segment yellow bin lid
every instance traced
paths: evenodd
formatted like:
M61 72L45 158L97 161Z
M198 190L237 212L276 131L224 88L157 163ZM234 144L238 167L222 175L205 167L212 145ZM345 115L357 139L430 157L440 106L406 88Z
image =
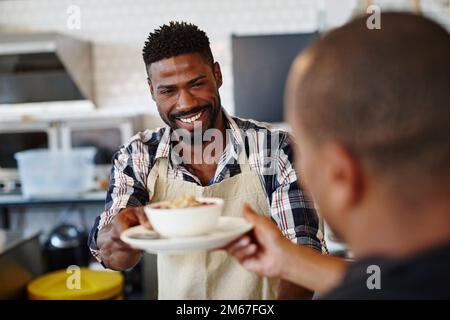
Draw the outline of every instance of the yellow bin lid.
M123 275L119 272L103 271L91 270L87 268L80 268L71 272L63 270L52 272L39 277L30 282L27 287L28 295L29 299L36 300L104 300L114 298L122 292L124 280Z

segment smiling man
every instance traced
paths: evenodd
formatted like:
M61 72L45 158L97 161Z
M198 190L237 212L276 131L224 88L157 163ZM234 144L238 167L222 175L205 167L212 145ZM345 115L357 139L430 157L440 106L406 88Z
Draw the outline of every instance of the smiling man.
M94 256L108 268L122 270L132 268L141 258L141 252L131 248L120 240L120 233L127 228L140 224L149 226L142 209L148 203L173 199L183 195L218 197L225 199L224 216L242 216L242 204L247 201L255 210L270 218L286 238L297 244L303 244L320 252L321 244L316 236L318 229L318 218L311 202L300 189L293 165L292 150L289 144L287 133L281 130L272 130L264 124L229 116L222 107L219 92L222 82L220 65L214 61L206 34L194 25L185 23L171 23L161 27L150 34L143 50L143 56L147 70L150 93L157 106L159 114L167 126L155 131L145 131L135 136L115 154L105 211L98 217L91 231L89 244ZM158 255L158 294L160 299L268 299L300 297L311 297L311 292L288 282L259 277L247 271L223 251L181 255Z

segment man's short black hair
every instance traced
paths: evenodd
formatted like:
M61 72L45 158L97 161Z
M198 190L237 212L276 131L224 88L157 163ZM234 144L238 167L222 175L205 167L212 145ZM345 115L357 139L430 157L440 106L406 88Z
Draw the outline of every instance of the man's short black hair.
M143 58L147 68L154 62L167 58L184 54L194 53L198 53L212 66L214 62L213 56L210 47L210 43L206 33L193 24L184 22L172 22L167 25L166 24L156 29L151 33L149 35L143 49Z

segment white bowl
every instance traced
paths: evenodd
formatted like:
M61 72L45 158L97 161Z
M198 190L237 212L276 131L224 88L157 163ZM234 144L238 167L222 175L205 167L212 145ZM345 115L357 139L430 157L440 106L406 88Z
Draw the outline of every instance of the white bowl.
M153 228L160 234L165 237L185 237L205 234L214 229L222 212L224 203L223 199L217 198L209 198L197 197L196 201L206 202L212 204L193 207L172 209L163 209L151 207L157 204L152 204L145 206L144 210Z

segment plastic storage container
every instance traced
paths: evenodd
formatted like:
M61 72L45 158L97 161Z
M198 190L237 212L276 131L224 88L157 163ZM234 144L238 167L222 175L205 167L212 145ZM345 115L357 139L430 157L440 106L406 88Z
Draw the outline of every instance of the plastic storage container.
M27 198L58 197L62 196L66 197L79 194L88 191L94 184L94 159L96 152L96 148L87 147L85 148L75 148L65 151L51 151L47 149L38 149L28 150L16 153L15 157L18 163L18 168L21 180L23 196Z

